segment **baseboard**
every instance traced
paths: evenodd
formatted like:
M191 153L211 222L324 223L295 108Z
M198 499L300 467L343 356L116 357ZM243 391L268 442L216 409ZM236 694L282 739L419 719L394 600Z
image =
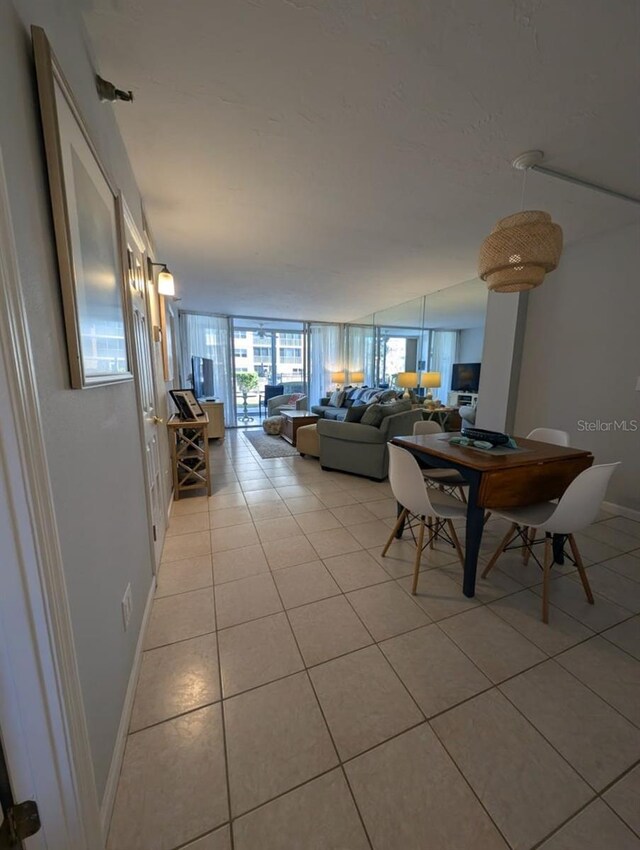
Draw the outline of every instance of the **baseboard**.
M640 511L629 508L609 502L602 502L602 508L606 511L616 514L635 521L640 522Z
M122 711L115 744L111 763L100 809L100 819L105 845L112 814L130 722L133 705L142 656L142 649L154 598L156 584L154 576L152 581L145 607Z

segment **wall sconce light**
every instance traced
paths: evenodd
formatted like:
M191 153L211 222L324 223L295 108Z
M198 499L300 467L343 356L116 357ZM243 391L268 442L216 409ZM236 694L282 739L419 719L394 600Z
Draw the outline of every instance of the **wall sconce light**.
M158 274L157 280L158 292L159 295L168 296L175 296L175 285L173 276L165 263L158 263L152 262L148 257L148 275L150 280L153 280L153 266L161 266L161 270Z

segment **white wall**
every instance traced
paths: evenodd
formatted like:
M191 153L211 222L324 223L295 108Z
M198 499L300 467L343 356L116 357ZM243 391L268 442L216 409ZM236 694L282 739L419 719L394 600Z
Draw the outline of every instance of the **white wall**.
M474 363L481 362L482 357L484 334L484 326L481 327L464 329L459 332L459 344L458 349L457 362L464 363Z
M77 13L67 0L43 3L36 0L1 0L0 5L0 144L4 156L20 266L37 373L38 387L73 624L81 681L91 742L98 796L103 794L144 607L152 579L139 432L133 383L83 390L70 390L55 249L31 49L30 24L44 27L83 112L96 147L142 229L140 197L110 105L100 103L95 92L94 75ZM128 582L133 586L133 614L127 633L122 629L121 600Z
M640 512L640 393L636 389L640 368L640 226L628 227L570 247L564 251L559 268L530 294L526 325L515 427L517 433L525 433L537 426L557 427L570 432L572 445L593 451L597 462L622 461L623 465L613 478L608 495L609 501ZM597 423L638 422L638 431L584 431L580 421Z

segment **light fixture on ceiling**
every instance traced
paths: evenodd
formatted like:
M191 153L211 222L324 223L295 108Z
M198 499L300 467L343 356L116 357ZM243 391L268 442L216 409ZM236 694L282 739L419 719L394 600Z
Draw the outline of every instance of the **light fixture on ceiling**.
M165 263L156 263L148 259L148 271L149 279L153 281L153 266L160 266L162 270L158 273L157 282L158 294L161 295L170 297L175 296L175 285L174 278L172 274Z
M111 82L102 78L96 74L96 87L101 101L114 102L118 101L131 102L135 99L131 90L126 91L118 88Z

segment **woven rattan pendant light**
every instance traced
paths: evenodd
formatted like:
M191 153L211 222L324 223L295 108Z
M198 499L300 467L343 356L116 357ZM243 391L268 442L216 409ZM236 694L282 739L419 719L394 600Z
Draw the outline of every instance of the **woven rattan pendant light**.
M562 250L562 228L554 223L548 213L540 211L524 211L506 217L498 221L491 233L483 242L479 255L478 274L487 284L489 290L499 292L518 292L533 289L542 283L546 274L557 268Z

